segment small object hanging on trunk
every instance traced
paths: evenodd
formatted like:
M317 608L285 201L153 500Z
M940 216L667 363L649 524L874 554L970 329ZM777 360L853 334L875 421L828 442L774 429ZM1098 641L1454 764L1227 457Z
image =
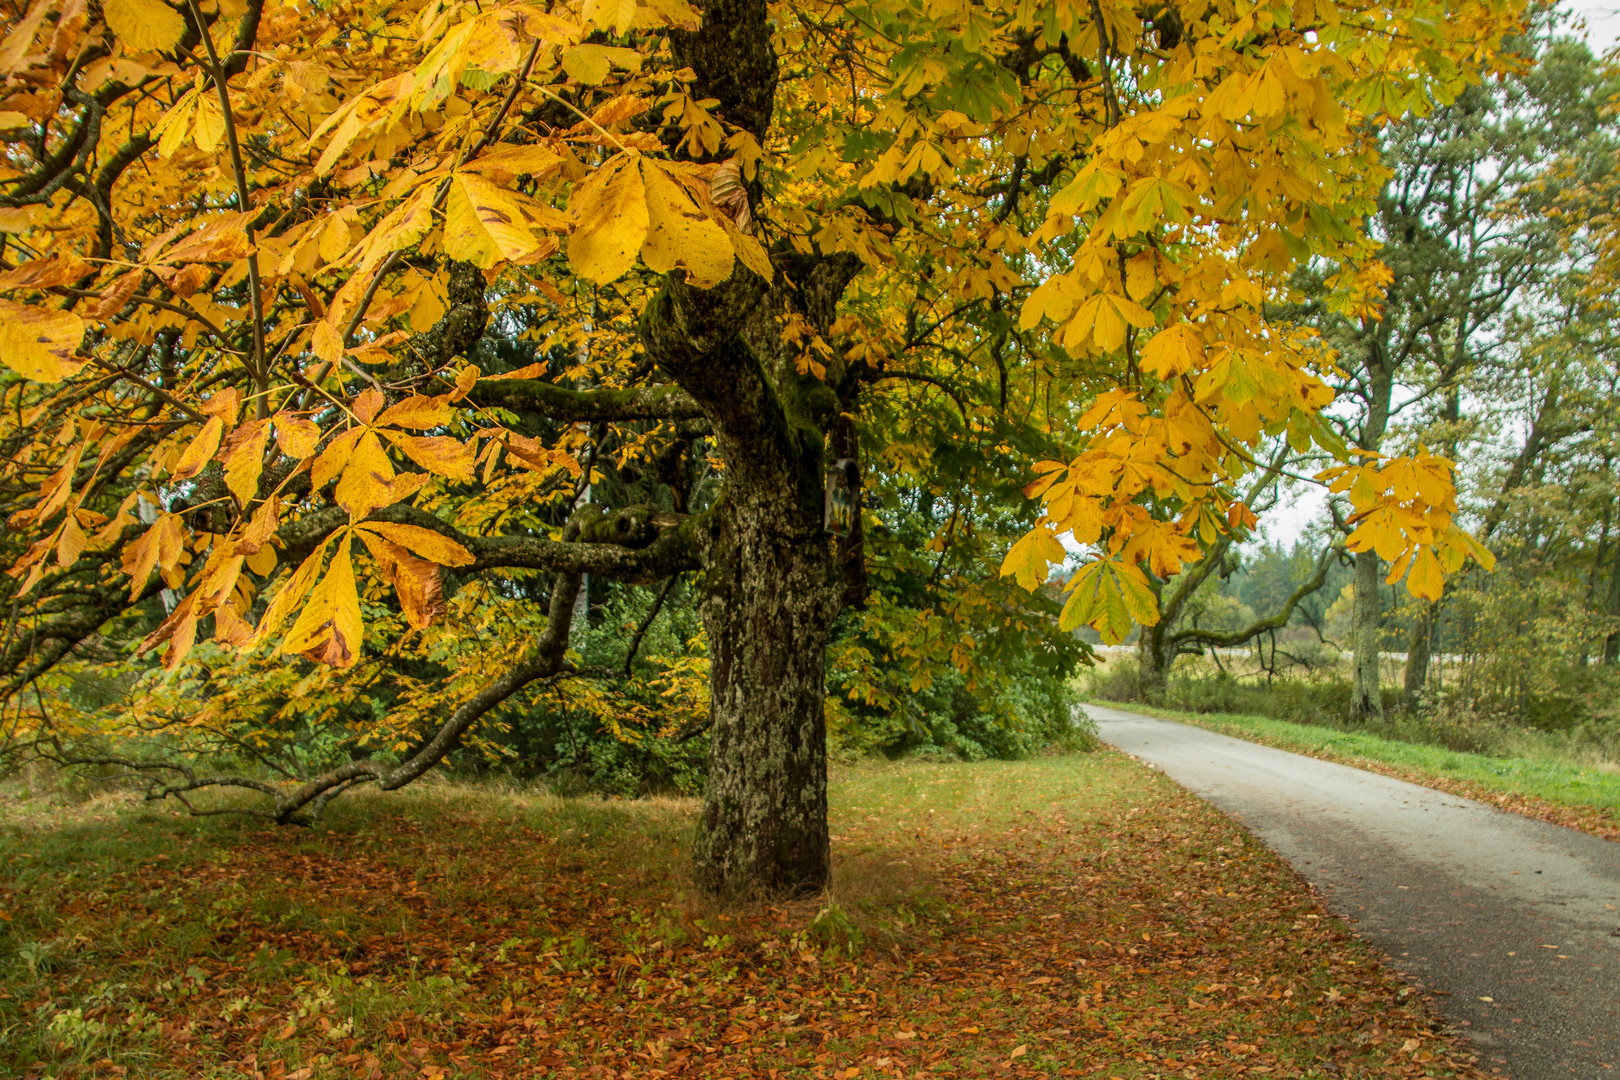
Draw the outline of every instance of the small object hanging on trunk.
M856 459L851 458L839 458L827 470L824 488L824 531L839 537L849 536L854 529L859 508L859 482Z

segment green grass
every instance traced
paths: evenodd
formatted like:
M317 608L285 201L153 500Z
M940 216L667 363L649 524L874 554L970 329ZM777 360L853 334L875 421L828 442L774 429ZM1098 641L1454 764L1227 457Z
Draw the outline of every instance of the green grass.
M1109 702L1097 702L1101 706L1177 720L1241 738L1308 753L1318 753L1341 760L1364 760L1423 775L1473 785L1491 792L1598 810L1620 817L1620 771L1578 766L1560 762L1513 757L1494 757L1327 727L1294 723L1259 716L1218 713L1197 713L1134 704L1117 706Z

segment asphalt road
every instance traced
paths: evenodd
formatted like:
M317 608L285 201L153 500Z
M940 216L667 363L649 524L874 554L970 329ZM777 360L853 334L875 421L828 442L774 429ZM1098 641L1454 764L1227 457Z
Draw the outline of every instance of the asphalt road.
M1445 1016L1476 1044L1484 1065L1516 1080L1620 1078L1620 844L1372 773L1230 738L1203 729L1088 705L1106 743L1161 768L1168 776L1233 816L1318 888L1328 907L1389 956L1391 963L1437 999Z

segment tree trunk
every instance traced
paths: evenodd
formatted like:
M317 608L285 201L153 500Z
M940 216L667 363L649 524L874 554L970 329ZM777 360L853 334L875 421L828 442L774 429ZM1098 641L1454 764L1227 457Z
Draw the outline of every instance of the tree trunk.
M708 633L711 662L712 719L709 773L695 863L700 886L714 895L802 896L821 892L830 882L824 695L824 654L843 583L819 519L785 523L777 519L780 501L729 502L713 545L702 611Z
M1607 613L1611 618L1620 619L1620 542L1617 542L1614 549L1613 563L1606 606ZM1620 631L1613 631L1606 638L1604 648L1604 663L1611 665L1620 664Z
M1353 694L1351 704L1351 719L1361 723L1384 716L1380 688L1379 633L1381 617L1381 562L1376 551L1357 552L1355 559L1355 587L1353 613Z
M1167 694L1168 673L1172 657L1167 656L1165 627L1162 620L1159 625L1142 627L1137 645L1138 671L1138 696L1141 701L1152 704L1163 704Z
M1382 582L1381 561L1375 550L1356 552L1352 639L1354 652L1353 689L1350 718L1359 724L1383 716L1380 682L1379 633L1382 613L1381 590ZM1366 369L1366 411L1357 442L1361 449L1378 451L1387 429L1393 390L1393 371L1388 360L1387 337L1391 330L1389 322L1381 322L1369 343L1369 357Z
M1424 606L1414 625L1409 642L1403 682L1402 705L1407 708L1415 708L1419 703L1426 686L1431 653L1431 640L1438 613L1438 603L1430 602Z

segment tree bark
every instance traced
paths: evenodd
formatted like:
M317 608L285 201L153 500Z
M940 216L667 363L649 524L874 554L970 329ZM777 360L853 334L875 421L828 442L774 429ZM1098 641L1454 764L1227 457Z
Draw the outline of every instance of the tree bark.
M781 340L776 314L793 303L785 291L739 273L734 280L703 292L672 280L642 315L641 337L651 356L700 404L713 427L717 447L726 464L724 492L714 514L701 608L709 638L711 697L710 760L700 832L694 851L695 874L702 889L719 896L796 896L817 893L831 882L826 814L825 648L846 587L836 546L823 530L824 486L829 449L825 433L842 410L839 397L825 382L795 373L793 352ZM828 281L827 294L835 299L854 272Z
M1419 704L1426 685L1431 652L1431 639L1439 608L1438 603L1430 602L1424 606L1413 628L1408 647L1408 652L1403 681L1402 705L1407 708L1414 708Z
M820 520L778 521L780 507L733 490L712 548L702 612L709 636L712 720L709 771L695 865L699 884L713 895L801 896L819 892L830 883L824 703L824 657L832 623L844 585Z
M1162 704L1167 695L1169 667L1175 656L1169 654L1171 647L1166 639L1164 619L1159 625L1141 627L1137 645L1138 671L1138 696L1141 701L1152 704Z
M1355 587L1353 613L1353 694L1351 704L1351 718L1359 723L1382 718L1383 710L1380 686L1379 633L1381 618L1381 596L1382 574L1381 561L1375 551L1357 552L1355 559Z
M1352 638L1354 653L1351 719L1361 723L1384 716L1380 686L1379 636L1382 614L1380 587L1382 583L1381 560L1374 550L1356 553ZM1365 371L1367 411L1362 422L1358 446L1374 452L1380 448L1387 429L1392 399L1394 376L1388 353L1389 324L1382 321L1369 343L1369 353Z
M1607 613L1611 618L1620 619L1620 541L1614 546L1613 566L1611 572L1606 608ZM1604 663L1610 665L1620 665L1620 631L1613 631L1606 638L1604 648Z

